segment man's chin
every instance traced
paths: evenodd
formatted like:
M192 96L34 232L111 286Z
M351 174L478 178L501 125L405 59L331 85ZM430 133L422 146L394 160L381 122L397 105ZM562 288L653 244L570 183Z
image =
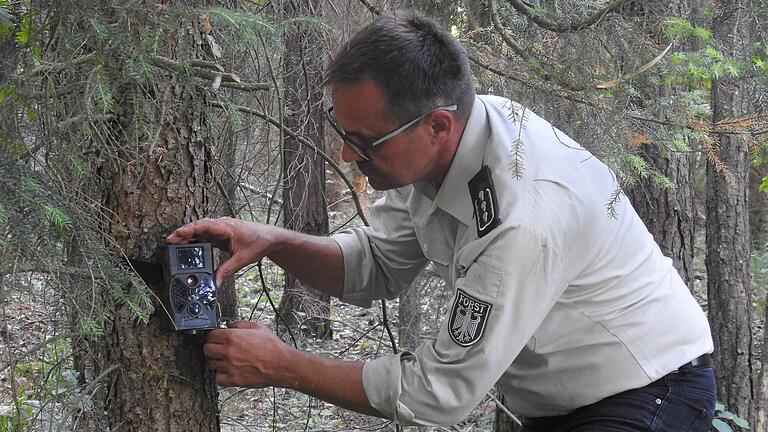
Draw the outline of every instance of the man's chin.
M375 181L370 177L368 177L368 182L369 186L375 190L380 191L384 191L389 190L394 188L396 187L387 182L383 182Z
M403 186L394 183L388 179L375 175L367 175L368 182L369 186L375 190L380 191L384 191L394 189Z

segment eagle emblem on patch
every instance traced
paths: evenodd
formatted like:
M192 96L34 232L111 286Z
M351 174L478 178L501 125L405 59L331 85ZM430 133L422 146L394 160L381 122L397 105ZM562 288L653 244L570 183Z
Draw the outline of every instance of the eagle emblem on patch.
M450 336L454 342L463 347L468 347L479 341L483 334L492 305L490 303L479 300L458 289L451 312L448 324Z
M486 164L473 177L468 183L468 186L473 205L474 218L476 222L477 232L478 237L483 237L500 224L501 221L498 213L498 202L493 184L490 170Z

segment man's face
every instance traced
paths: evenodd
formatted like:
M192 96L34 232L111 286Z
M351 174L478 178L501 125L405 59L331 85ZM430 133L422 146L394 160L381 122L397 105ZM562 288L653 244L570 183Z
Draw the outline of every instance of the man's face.
M431 133L427 118L417 122L406 130L370 149L365 152L370 160L366 160L347 144L343 144L342 157L347 162L355 162L362 173L368 177L369 184L375 189L384 190L401 187L425 178L429 175L438 146L430 145ZM332 115L351 140L364 146L391 132L401 126L386 113L384 96L378 84L371 80L364 80L357 83L333 88L331 94L334 107Z

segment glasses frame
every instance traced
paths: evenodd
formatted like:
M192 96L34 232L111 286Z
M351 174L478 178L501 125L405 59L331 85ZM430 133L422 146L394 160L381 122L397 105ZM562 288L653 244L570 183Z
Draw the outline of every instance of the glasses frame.
M349 146L357 155L367 161L371 160L368 151L382 144L389 139L398 135L433 112L441 110L450 111L456 111L458 107L455 103L452 105L440 106L421 115L408 122L379 138L373 141L365 146L361 146L355 143L347 134L332 114L334 106L330 106L325 112L325 116L332 127L341 138L345 144Z

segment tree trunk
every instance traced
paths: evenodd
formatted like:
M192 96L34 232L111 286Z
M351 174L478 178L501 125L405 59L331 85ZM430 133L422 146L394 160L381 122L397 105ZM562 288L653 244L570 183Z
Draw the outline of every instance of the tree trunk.
M102 232L109 244L130 259L152 262L157 247L163 243L164 237L181 224L202 218L219 216L221 208L214 200L215 190L213 156L220 150L208 119L205 91L185 78L158 68L154 92L147 94L145 88L124 83L112 83L114 104L121 109L115 120L104 128L112 140L95 153L91 166L97 166L96 183L91 185L104 211ZM75 349L85 381L96 390L93 397L94 409L82 413L81 429L135 431L219 431L218 396L213 373L207 367L200 337L183 335L174 330L163 308L155 301L155 311L145 324L138 320L129 293L137 288L126 285L112 288L126 295L112 310L105 310L111 317L105 337L90 341L79 341ZM196 24L181 26L162 54L170 58L177 56L182 60L202 58L200 33ZM135 119L142 114L132 110L140 106L135 101L153 102L150 117L155 122L150 129L136 129ZM156 272L143 274L154 299L167 294L167 289ZM82 286L84 294L90 296L87 286ZM101 295L115 296L114 290ZM220 293L219 298L227 298L227 293ZM118 69L120 63L107 65Z
M691 291L693 287L694 227L694 212L692 187L693 181L691 153L662 154L660 145L652 144L645 148L645 158L676 186L671 190L656 184L649 179L641 181L639 185L629 188L627 193L635 209L642 219L665 255L671 258L674 266L688 286Z
M324 54L322 47L323 34L305 23L296 22L285 40L285 51L283 55L283 75L286 112L285 121L286 126L312 141L319 151L325 151L324 136L324 118L321 86ZM324 194L325 178L325 165L323 159L314 151L304 146L292 137L286 137L283 146L283 224L286 228L314 235L327 235L329 228L326 199ZM328 338L332 336L330 321L330 296L301 283L290 274L286 274L284 293L280 303L280 315L283 321L292 326L299 326L317 338ZM308 0L304 2L284 4L286 16L317 15L320 2L316 0Z
M726 170L726 174L710 161L707 166L707 240L706 263L708 274L709 313L716 346L715 357L719 398L728 409L745 418L754 419L755 407L754 394L756 387L753 377L752 340L752 305L750 281L750 247L747 192L749 168L748 144L741 136L721 134L715 137L715 155ZM740 48L737 36L741 34L747 5L742 1L733 2L722 0L717 3L717 13L713 18L713 35L722 45L726 54L737 56ZM712 88L713 122L740 117L747 112L747 101L738 80L724 77L715 81Z
M658 184L651 178L640 179L638 185L627 189L627 194L637 212L660 247L664 255L671 258L674 266L688 286L689 290L693 290L694 274L693 261L695 236L693 186L693 153L664 151L664 143L650 143L639 149L650 166L669 179L674 188L666 188ZM665 2L654 1L650 2L631 1L624 5L638 12L641 19L638 25L647 26L655 31L663 27L663 22L671 16L687 18L690 16L690 6L686 0L674 0ZM657 100L666 99L685 89L646 85L649 89L644 98ZM642 106L654 105L654 100L640 100L636 102ZM657 34L653 38L661 40L664 36Z

